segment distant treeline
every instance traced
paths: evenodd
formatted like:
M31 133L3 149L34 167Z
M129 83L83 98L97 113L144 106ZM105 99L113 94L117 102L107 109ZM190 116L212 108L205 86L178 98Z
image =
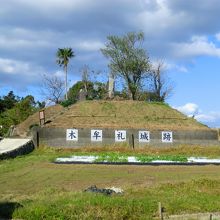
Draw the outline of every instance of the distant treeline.
M23 121L29 116L41 108L45 106L45 104L43 101L42 103L38 101L36 102L33 96L29 95L25 97L20 97L15 95L13 91L10 91L6 96L0 97L0 136L4 136L7 132L10 126L12 125L16 125Z

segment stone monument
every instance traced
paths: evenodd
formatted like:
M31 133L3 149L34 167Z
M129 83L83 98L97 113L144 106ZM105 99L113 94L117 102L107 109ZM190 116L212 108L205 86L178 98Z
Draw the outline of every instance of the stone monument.
M85 93L84 89L80 89L79 94L79 101L83 101L86 100L86 91Z
M108 96L111 100L114 96L114 74L112 73L109 74L108 87Z

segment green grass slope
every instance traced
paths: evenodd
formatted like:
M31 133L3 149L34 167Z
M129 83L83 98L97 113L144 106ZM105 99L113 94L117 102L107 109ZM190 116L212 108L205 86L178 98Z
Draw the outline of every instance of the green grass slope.
M161 103L151 103L136 101L84 101L70 106L68 110L57 115L52 122L44 126L51 127L56 127L69 128L73 127L82 128L93 128L91 127L100 128L133 128L140 129L140 128L152 130L168 129L177 130L204 130L209 129L207 126L203 125L192 118L189 118L165 104Z

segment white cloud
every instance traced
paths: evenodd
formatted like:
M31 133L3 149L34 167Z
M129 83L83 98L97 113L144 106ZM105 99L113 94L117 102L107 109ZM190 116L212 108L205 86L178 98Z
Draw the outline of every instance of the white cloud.
M24 39L20 38L20 39L17 37L11 37L9 38L4 36L0 36L0 48L11 49L16 49L20 48L24 49L25 48L32 48L32 50L35 46L35 48L42 47L49 47L50 45L49 40L48 42L40 40L41 39L36 40L32 39L33 40L22 38Z
M187 73L189 72L187 68L187 67L180 65L175 65L176 70L180 72Z
M98 69L103 69L107 68L107 61L101 54L99 50L107 40L105 36L112 35L122 35L130 31L136 31L143 30L146 38L144 46L149 53L150 58L154 57L165 58L170 61L166 64L168 69L180 72L188 72L188 70L183 64L196 56L204 55L220 57L220 49L215 43L210 41L210 37L216 36L216 39L220 40L220 23L216 22L219 16L220 4L216 4L219 0L198 0L192 1L178 0L136 0L92 0L40 0L36 1L24 0L11 0L9 1L2 1L0 12L1 16L0 25L0 58L0 69L8 80L4 79L5 85L9 82L9 75L18 72L25 72L26 77L30 75L28 83L35 83L36 79L31 76L33 72L38 72L39 67L43 67L43 72L52 73L56 72L57 67L55 63L56 49L62 47L72 47L77 56L73 59L74 77L77 76L77 71L83 64L94 65ZM1 75L1 82L3 86L3 75ZM16 79L11 79L16 83Z
M217 121L215 120L219 118L214 117L216 116L205 114L200 114L196 116L195 115L195 119L202 122L207 123L208 122L212 122Z
M215 37L219 42L220 40L220 33L217 33L215 36Z
M88 51L96 51L100 50L100 48L104 47L104 44L102 42L94 40L95 41L90 40L92 41L83 41L78 43L80 44L76 45L79 49L80 49Z
M44 30L46 31L36 31L28 29L20 28L9 28L11 29L5 28L0 28L1 35L0 38L0 48L3 49L18 50L18 48L21 49L27 49L31 48L32 49L41 47L42 48L49 48L53 46L51 40L55 38L56 34L50 31Z
M188 103L182 106L176 107L174 107L174 108L183 113L187 115L188 116L190 116L198 114L198 113L200 110L199 111L199 106L196 104L192 103Z
M166 68L169 72L169 70L173 70L178 72L187 73L188 71L187 67L185 67L185 66L173 63L166 62L166 64L165 62Z
M45 71L42 67L35 65L31 63L18 60L0 58L0 86L2 87L6 85L7 87L10 86L14 89L20 89L22 90L30 86L35 85L40 85L39 83L41 80L42 73L46 72Z
M173 43L173 47L174 55L178 57L191 57L205 55L211 56L215 56L220 57L220 48L219 48L212 42L208 41L207 37L203 36L193 36L190 41L191 42L177 43Z
M63 71L58 71L60 70L56 71L53 75L57 77L64 77L65 75Z
M202 113L195 116L195 119L209 126L209 127L216 128L220 128L220 112L208 112L206 113Z
M19 5L23 5L27 6L31 8L35 8L35 9L47 12L55 9L60 10L61 13L62 11L63 10L67 10L74 9L76 10L86 6L89 7L90 4L91 6L91 0L69 0L40 0L36 1L22 0L13 0L16 4L19 3Z
M176 107L174 107L174 108L181 112L189 117L195 116L195 119L202 123L203 123L209 126L210 127L220 127L220 112L211 111L209 112L204 112L200 109L198 105L194 103L188 103L182 106Z
M210 112L208 113L202 113L195 116L196 119L202 122L214 122L218 120L220 120L220 112Z
M8 59L4 59L0 58L0 71L3 72L10 74L14 74L21 73L31 72L31 68L29 64L29 63L24 62L15 60Z
M188 73L188 70L186 66L178 64L165 60L156 59L152 59L151 62L151 64L153 68L157 68L158 64L158 63L162 63L163 64L162 67L162 72L164 71L170 73L168 72L173 71L183 73Z
M146 9L142 11L137 15L136 20L137 24L142 28L144 27L146 34L151 36L153 35L159 37L161 33L162 33L173 24L174 21L175 23L175 18L171 15L169 10L166 5L165 1L161 0L158 0L157 3L157 10L149 10L146 6ZM156 28L155 26L156 24Z

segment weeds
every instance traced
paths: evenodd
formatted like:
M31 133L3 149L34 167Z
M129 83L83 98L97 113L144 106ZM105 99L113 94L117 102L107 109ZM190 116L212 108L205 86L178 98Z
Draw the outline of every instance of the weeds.
M118 154L120 153L108 152L110 153L95 154L95 155L99 157L93 162L113 162L111 163L118 162L128 162L127 156L126 155Z
M157 160L166 161L182 162L187 162L187 157L183 156L170 155L166 155L150 156L144 155L140 155L136 157L137 160L143 163L150 162Z
M72 155L70 156L95 156L97 157L94 162L110 162L115 163L115 162L119 163L123 163L128 162L128 154L119 153L111 152L98 153L94 153L90 152L92 153L75 153ZM187 162L187 158L186 156L164 155L132 155L136 160L142 163L144 163L151 162L157 160L166 161L183 162Z

